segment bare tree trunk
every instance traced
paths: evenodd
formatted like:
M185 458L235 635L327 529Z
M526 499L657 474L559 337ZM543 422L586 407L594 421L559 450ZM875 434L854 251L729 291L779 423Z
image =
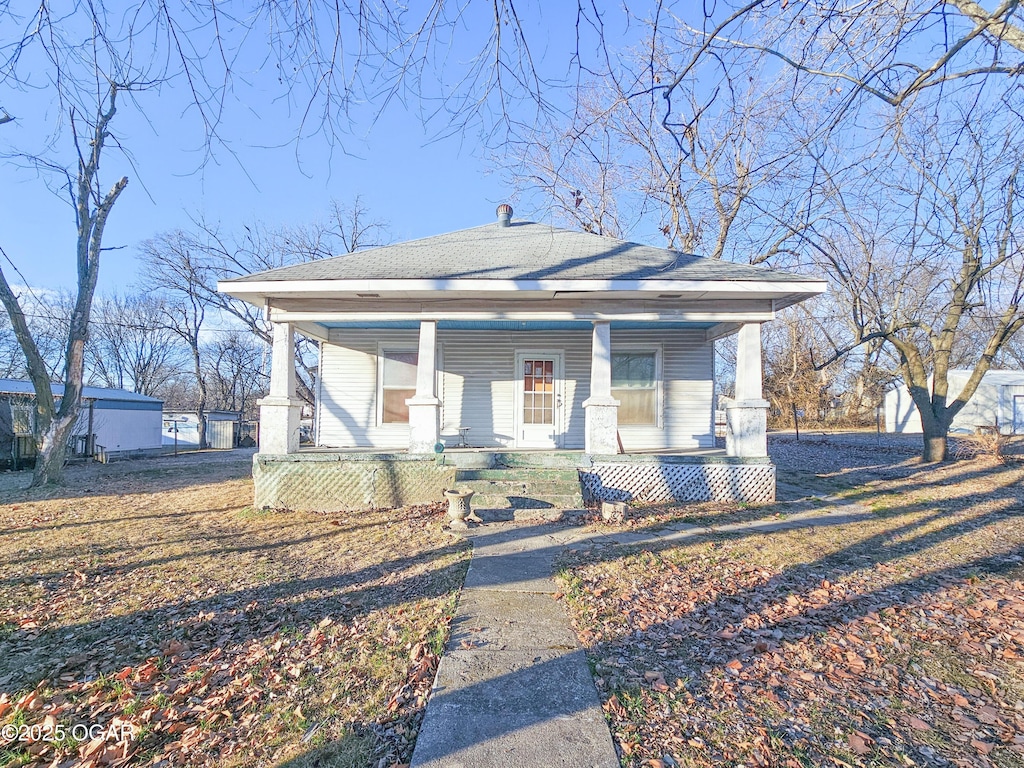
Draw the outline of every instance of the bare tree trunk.
M904 374L907 379L913 381L908 387L921 419L923 444L922 459L925 463L936 463L945 461L948 457L948 432L952 421L959 408L947 407L944 395L936 394L931 391L927 377L919 364L919 359L904 365Z
M923 447L922 458L925 463L937 463L945 461L948 455L948 437L946 432L936 433L930 433L926 429L923 433Z
M77 419L78 411L77 406L71 419L66 417L53 419L46 430L37 435L37 452L32 485L38 486L60 482L66 458L68 442Z
M208 447L206 436L206 410L208 398L207 383L203 374L201 352L199 347L198 326L197 324L196 332L190 340L190 346L193 357L194 367L198 391L197 411L198 421L198 442L200 450Z

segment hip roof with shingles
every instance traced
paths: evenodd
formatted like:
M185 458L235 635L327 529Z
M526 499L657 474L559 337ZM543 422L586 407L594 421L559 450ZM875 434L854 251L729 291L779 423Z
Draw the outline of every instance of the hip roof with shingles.
M421 279L542 280L666 280L805 281L815 278L724 261L716 260L593 234L568 230L531 222L517 221L506 227L494 223L478 227L252 274L224 282Z

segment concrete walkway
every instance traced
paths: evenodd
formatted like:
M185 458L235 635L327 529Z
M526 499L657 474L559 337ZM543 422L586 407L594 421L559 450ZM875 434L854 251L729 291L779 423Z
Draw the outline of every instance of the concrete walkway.
M585 656L559 602L552 597L557 588L551 578L553 557L567 544L578 539L579 530L549 525L517 526L508 523L487 525L468 532L474 543L473 556L453 624L451 637L439 668L412 760L412 768L485 768L537 766L584 768L618 768L619 763Z
M586 659L559 601L553 599L556 587L551 577L554 557L566 547L668 547L693 537L718 532L764 532L798 527L847 524L868 516L870 511L857 504L829 498L830 509L805 509L790 515L708 528L678 522L656 530L603 532L561 525L500 523L484 525L465 533L473 541L474 551L447 647L439 667L411 763L412 768L493 768L539 766L554 768L617 768L619 763Z

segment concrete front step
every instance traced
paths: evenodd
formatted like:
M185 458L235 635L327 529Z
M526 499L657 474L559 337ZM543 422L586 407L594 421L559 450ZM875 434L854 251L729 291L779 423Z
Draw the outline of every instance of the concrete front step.
M565 522L569 523L578 522L588 514L588 510L584 508L559 508L486 508L474 509L475 514L485 523L493 523L513 521L518 522L527 522L531 521L544 522Z
M574 469L534 469L517 468L513 469L463 469L456 472L456 485L469 488L475 492L471 504L474 509L519 509L574 508L583 506L582 492L578 472Z
M563 483L578 483L579 478L578 471L574 469L528 468L510 468L506 469L458 469L455 476L458 481L468 481L479 480L513 482L536 483L544 481L549 481Z
M579 467L585 460L582 452L560 451L550 452L544 451L524 452L498 450L458 451L443 454L444 462L458 467L473 468L560 468L573 469Z

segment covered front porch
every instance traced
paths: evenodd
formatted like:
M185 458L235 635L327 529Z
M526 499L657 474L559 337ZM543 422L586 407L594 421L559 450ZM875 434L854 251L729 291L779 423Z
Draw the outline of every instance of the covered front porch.
M355 322L328 321L319 329L291 321L291 313L273 311L275 334L270 395L261 402L261 452L284 455L298 450L293 348L295 329L321 339L315 438L317 448L430 454L470 446L491 451L574 450L593 455L659 453L690 454L715 450L714 340L733 333L738 336L735 395L716 404L726 413L725 456L745 458L765 457L765 402L761 393L761 319L732 310L715 312L716 317L637 322L598 319L566 321L474 322L436 320Z
M708 313L637 320L588 319L519 321L515 330L497 325L507 321L448 321L437 319L363 321L337 315L321 318L321 328L290 312L272 311L275 330L270 395L261 402L260 452L253 461L257 504L262 507L332 511L393 507L440 501L446 488L472 488L475 508L576 508L605 500L644 503L696 501L771 502L775 497L775 469L766 456L766 401L762 398L761 315L743 306ZM294 351L296 329L321 337L321 383L318 393L317 446L299 450ZM713 340L732 333L738 334L735 397L720 404L726 414L725 448L715 447Z

